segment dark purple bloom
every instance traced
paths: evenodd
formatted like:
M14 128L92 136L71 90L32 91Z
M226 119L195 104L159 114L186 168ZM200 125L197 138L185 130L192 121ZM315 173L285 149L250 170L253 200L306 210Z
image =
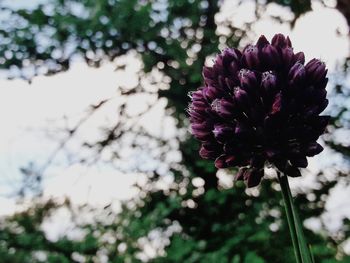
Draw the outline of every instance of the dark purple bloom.
M318 116L329 105L326 98L327 72L325 64L317 59L313 59L305 65L305 57L303 52L294 53L290 39L281 34L276 34L270 43L262 35L256 45L248 45L242 52L234 48L227 48L218 55L213 66L203 68L203 74L205 86L191 93L191 102L189 109L192 134L203 143L200 152L202 158L215 160L216 168L224 168L236 166L240 168L235 180L244 180L249 188L258 185L264 174L263 170L266 163L273 165L290 176L300 176L299 168L307 167L307 157L316 155L324 149L316 141L324 131L329 121L329 116Z

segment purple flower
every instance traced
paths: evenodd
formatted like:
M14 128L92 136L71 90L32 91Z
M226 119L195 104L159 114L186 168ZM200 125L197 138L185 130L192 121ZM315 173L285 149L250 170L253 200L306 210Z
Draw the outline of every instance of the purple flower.
M202 158L215 160L216 168L240 167L235 179L245 181L249 188L258 185L264 175L263 171L265 164L273 165L290 176L300 176L299 168L307 167L307 156L314 156L323 150L322 146L316 142L320 135L324 132L329 120L329 116L318 116L327 106L328 102L326 98L327 70L325 64L317 59L313 59L305 65L305 58L302 52L294 53L290 39L281 34L276 34L270 44L265 37L261 36L256 45L247 45L242 52L234 48L227 48L218 55L213 66L203 68L203 74L205 86L191 93L191 102L189 106L189 111L192 134L202 143L200 154Z

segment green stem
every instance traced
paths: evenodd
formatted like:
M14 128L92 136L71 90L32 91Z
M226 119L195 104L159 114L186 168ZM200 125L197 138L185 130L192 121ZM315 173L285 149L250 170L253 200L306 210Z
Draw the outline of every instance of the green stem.
M277 173L281 188L282 192L287 219L288 224L291 237L295 255L297 263L302 263L301 258L297 235L295 227L295 224L292 209L292 205L289 200L288 193L289 186L287 178L287 176L281 176L281 173L277 171Z
M312 263L312 257L304 235L302 227L302 223L300 219L294 204L289 185L287 175L281 175L278 171L278 176L281 187L282 192L285 203L285 205L289 227L291 234L294 248L297 260L297 262L308 263ZM295 248L298 244L298 250ZM297 255L297 251L300 253ZM295 244L296 242L297 240L297 244ZM301 257L301 262L300 260Z

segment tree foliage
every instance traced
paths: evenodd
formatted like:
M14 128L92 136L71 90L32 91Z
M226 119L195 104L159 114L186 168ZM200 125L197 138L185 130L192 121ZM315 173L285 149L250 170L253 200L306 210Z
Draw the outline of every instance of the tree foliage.
M176 137L178 150L181 154L181 162L169 165L167 173L174 179L168 189L159 189L156 184L162 177L156 170L149 172L147 184L138 186L140 191L137 197L124 204L120 213L116 213L107 206L101 214L104 220L96 219L94 223L77 225L85 234L81 240L72 240L65 236L56 241L49 241L41 228L43 221L60 207L70 208L69 203L39 202L27 210L4 219L0 226L0 257L3 262L78 262L82 256L86 262L100 262L103 257L108 262L139 262L145 260L146 244L155 244L156 254L147 259L151 262L211 262L234 263L293 262L293 251L281 205L281 196L275 179L264 180L259 190L247 191L240 182L229 188L220 182L213 163L198 159L198 144L187 134ZM165 97L168 102L167 106L172 117L176 119L179 131L186 129L188 124L185 111L188 103L187 93L201 85L201 69L207 57L217 53L222 46L238 46L250 29L249 23L243 28L237 28L227 20L218 24L214 17L222 7L221 3L213 0L171 0L165 1L117 0L83 1L67 0L53 0L32 9L14 9L2 7L2 15L7 18L0 23L0 67L9 69L12 77L30 78L37 74L54 74L68 69L76 57L83 58L89 65L97 67L106 60L112 61L131 51L136 51L142 61L142 77L156 69L169 78L168 88L157 90L156 97ZM306 233L311 244L316 262L350 262L339 246L349 235L349 221L345 221L338 235L332 235L324 229L322 234L310 231ZM321 173L316 177L321 188L298 193L296 201L301 211L302 219L320 216L325 210L325 200L338 180L346 180L346 171L339 171L339 177L330 179ZM108 130L102 140L90 146L98 156L103 148L121 140L127 129L117 130L124 124L122 119ZM311 9L310 1L281 1L270 1L290 8L296 18ZM348 158L349 154L348 147L329 135L328 144ZM348 110L346 105L341 109L335 109L332 127L338 128ZM140 82L136 87L122 93L126 96L145 91ZM140 129L134 132L148 138L153 137ZM340 85L338 96L343 97L347 89ZM267 7L260 1L256 1L256 9ZM234 171L225 171L232 183ZM229 29L220 34L219 26ZM163 146L168 142L155 138ZM126 115L122 105L119 114Z

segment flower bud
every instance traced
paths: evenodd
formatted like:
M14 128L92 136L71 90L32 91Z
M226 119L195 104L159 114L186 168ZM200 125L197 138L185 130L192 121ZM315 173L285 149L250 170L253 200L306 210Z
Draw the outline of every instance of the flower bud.
M309 107L305 110L305 117L307 117L314 116L319 114L323 111L324 111L326 107L327 107L329 102L328 99L324 99L323 101L319 101L316 103L318 103L317 105L313 105Z
M271 149L266 149L265 152L266 157L267 155L268 160L274 160L277 156L281 154L282 153L278 150L274 149L269 148Z
M321 101L325 101L326 99L327 91L324 89L315 89L315 91L313 93L313 100L315 103L319 103Z
M325 89L327 85L328 81L328 78L325 78L323 79L317 83L313 83L315 84L315 88L316 87L319 89Z
M229 78L225 78L225 82L227 87L228 87L231 93L234 89L234 87L239 83L233 79Z
M223 76L219 76L218 79L218 85L219 83L218 87L223 90L229 90L229 86L228 88L226 84L225 77Z
M223 118L227 118L234 117L236 109L235 111L234 101L230 101L226 99L215 99L212 103L211 105L211 109L221 117Z
M202 146L200 149L199 154L202 158L207 159L211 159L213 156L214 154L214 157L216 152L214 151L210 151L206 149Z
M244 123L243 122L239 122L236 124L235 131L235 136L239 137L237 138L245 137L249 136L249 135L251 131L248 126Z
M264 72L262 75L261 86L263 89L265 94L272 95L275 91L277 87L277 76L270 72Z
M233 137L234 133L234 128L232 125L224 124L215 124L214 127L213 132L214 136L219 143L225 143L228 139Z
M254 187L258 185L260 183L261 179L264 175L264 170L262 169L256 169L252 168L245 171L243 175L244 179L245 182L248 188Z
M310 78L312 80L316 82L318 82L325 78L327 71L324 63L316 59L312 59L305 67L306 73L309 79Z
M248 169L247 167L243 167L241 168L240 168L238 172L236 174L234 180L237 181L243 181L244 179L244 174Z
M196 111L205 111L207 108L208 107L206 102L201 100L194 100L192 104L192 109Z
M226 159L226 155L222 154L224 155L221 155L215 159L215 167L219 169L227 168L228 167L225 160Z
M283 49L282 50L282 56L283 62L285 66L286 67L290 67L288 66L292 65L293 60L294 56L294 53L292 48L291 47L287 47Z
M308 164L307 158L304 156L298 156L300 157L296 157L290 158L290 161L293 166L302 168L306 168Z
M188 95L192 100L197 101L199 100L200 102L203 98L203 94L202 89L197 89L199 90L189 92Z
M253 167L263 167L265 162L265 160L264 156L260 155L257 155L253 156L250 160L250 165Z
M243 110L247 109L248 108L250 104L250 100L247 92L244 90L238 87L235 87L234 90L234 94L233 94L236 104Z
M216 80L218 76L222 76L225 75L226 71L226 69L223 65L223 61L222 54L221 54L217 56L214 64L212 68L215 72L217 77L216 76Z
M285 172L288 176L293 177L300 177L301 175L300 170L296 167L291 165L287 165L285 168Z
M224 155L220 155L217 159L216 157L215 164L216 168L220 169L229 167L234 166L236 166L238 164L238 160L235 156L231 155L222 154Z
M301 63L297 62L290 70L288 74L289 83L290 85L294 85L299 83L303 81L305 77L306 74L304 66Z
M277 47L283 48L287 47L291 47L291 42L288 36L287 38L282 34L276 34L272 39L271 43L273 43L271 44Z
M265 62L269 67L273 69L279 67L279 66L281 62L281 58L279 53L276 47L272 45L269 44L262 48L262 56Z
M328 125L330 118L330 116L316 116L314 117L309 119L310 125L312 126L312 130L317 133L318 136L322 134L325 130L327 125Z
M204 122L200 123L192 124L192 126L191 126L193 131L207 131L211 127L209 123L207 122Z
M220 149L220 147L216 144L210 143L206 142L208 143L203 143L203 144L199 152L200 156L205 159L214 159L218 156L218 152Z
M206 112L207 111L197 111L192 108L192 106L188 109L189 115L190 113L190 118L191 122L195 122L195 123L204 121L208 116Z
M275 97L273 101L272 107L270 113L272 115L277 114L277 113L281 112L282 108L282 95L280 91Z
M260 51L260 49L261 49L267 45L271 44L269 42L263 34L262 36L260 36L256 44L256 45Z
M236 76L239 69L239 66L237 62L233 61L228 65L227 70L231 77L232 75L234 82L235 81L238 79L234 77L233 76Z
M248 92L255 93L255 86L256 88L258 83L257 79L256 74L252 71L245 69L239 70L238 77L242 88Z
M220 97L224 96L224 92L221 89L210 86L207 86L203 88L203 94L205 98L209 101L213 101L214 100L218 97Z
M208 127L208 124L204 122L200 123L195 123L191 125L191 133L199 140L206 140L211 138L209 137L212 137L211 131L211 127Z
M216 78L216 76L215 71L211 68L204 66L202 72L203 77L206 79L212 79Z
M236 48L230 48L226 50L228 56L230 56L234 59L232 60L239 61L240 61L242 56L242 54L240 50Z
M257 47L253 45L249 45L244 49L242 58L245 63L249 69L254 69L258 68L260 64L259 55L259 51Z
M293 63L300 62L298 63L304 64L305 62L305 56L303 52L299 52L295 54L293 59Z
M232 62L237 63L241 60L242 54L238 49L232 48L225 48L222 53L223 59L223 63L225 67L229 66Z
M306 156L309 156L310 157L318 154L323 151L323 147L319 144L317 142L313 142L308 145L307 146L305 150Z
M225 161L227 166L230 167L235 166L239 164L239 161L236 156L232 155L230 155L226 157Z

